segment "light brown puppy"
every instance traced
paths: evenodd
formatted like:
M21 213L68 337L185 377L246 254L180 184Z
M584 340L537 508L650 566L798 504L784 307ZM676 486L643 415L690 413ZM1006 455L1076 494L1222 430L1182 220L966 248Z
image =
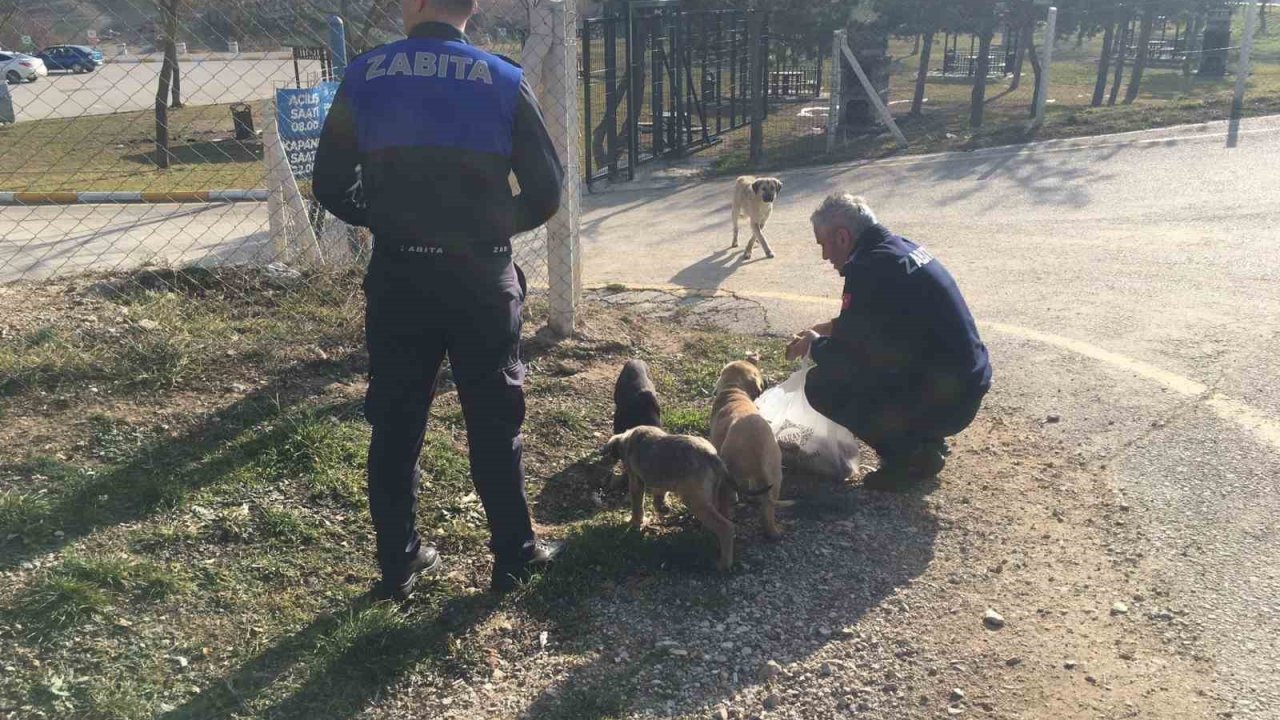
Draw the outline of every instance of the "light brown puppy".
M761 504L764 529L767 537L775 540L782 537L774 515L777 507L790 505L779 500L782 478L782 460L780 448L769 424L758 412L754 400L764 391L764 380L758 366L758 358L752 355L745 361L731 362L723 368L716 386L711 418L711 441L738 485L751 489L768 488L768 495ZM719 503L720 511L727 515L734 500L732 487L723 488Z
M723 486L731 487L734 480L710 443L701 438L684 435L671 435L656 427L641 426L611 437L602 450L605 456L622 461L627 472L632 505L631 527L639 531L644 526L644 498L646 487L654 494L656 504L669 491L675 491L694 515L717 536L720 549L718 568L724 572L731 568L733 561L734 525L716 505Z

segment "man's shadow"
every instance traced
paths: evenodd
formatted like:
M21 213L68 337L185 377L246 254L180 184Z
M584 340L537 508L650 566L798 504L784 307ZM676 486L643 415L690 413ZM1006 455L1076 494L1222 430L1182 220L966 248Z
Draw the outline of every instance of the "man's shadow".
M670 714L697 714L759 681L759 664L769 658L783 665L803 661L852 628L902 586L924 573L931 561L939 523L924 499L932 486L907 494L877 493L847 484L788 474L785 493L797 503L784 513L790 524L781 543L769 544L761 537L754 507L740 505L735 517L743 566L726 577L713 570L715 542L691 520L673 520L685 526L653 538L629 534L621 518L618 526L598 525L566 541L563 558L548 581L535 586L524 600L527 610L552 627L583 634L583 627L609 617L610 649L547 687L519 717L531 719L562 718L578 720L622 716L658 701L644 694L656 686L677 692L662 696ZM706 627L735 622L747 624L753 654L720 651L720 639L706 643ZM719 665L730 678L716 682L698 680L689 665L699 653L728 655ZM657 641L670 640L689 655L654 662Z
M427 658L441 665L432 669L449 675L468 671L464 668L448 666L455 661L449 647L451 638L463 635L489 618L501 602L499 597L488 592L449 599L437 613L424 611L407 616L390 604L370 605L364 597L355 598L340 609L319 615L308 625L242 665L181 706L159 716L160 720L203 720L233 717L251 710L255 716L294 718L349 718L358 715L378 695ZM277 684L286 682L291 675L306 670L306 665L313 665L298 689L265 708L261 698ZM340 651L316 662L317 648L339 646Z

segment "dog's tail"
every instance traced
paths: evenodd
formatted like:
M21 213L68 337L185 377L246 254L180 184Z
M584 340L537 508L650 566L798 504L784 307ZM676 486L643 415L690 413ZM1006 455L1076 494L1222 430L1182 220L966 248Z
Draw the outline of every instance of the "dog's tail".
M769 492L773 487L770 483L761 488L752 490L743 488L733 476L723 462L720 460L718 470L722 481L727 483L736 490L739 496L751 498L760 496Z

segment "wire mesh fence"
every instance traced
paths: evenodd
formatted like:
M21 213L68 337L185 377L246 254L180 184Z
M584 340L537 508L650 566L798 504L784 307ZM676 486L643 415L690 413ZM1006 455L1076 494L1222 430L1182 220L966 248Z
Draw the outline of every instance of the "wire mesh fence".
M320 207L310 189L310 170L324 117L345 64L360 53L405 35L399 3L377 0L342 2L241 2L237 0L63 0L39 5L0 0L0 116L0 283L12 295L43 286L92 288L97 327L0 311L0 393L27 406L84 374L64 372L69 366L107 369L119 366L121 347L148 349L153 322L179 328L190 343L170 350L176 365L191 367L220 352L242 352L235 338L253 336L255 352L292 354L299 344L315 348L357 340L362 312L359 282L374 241L366 229L347 226ZM549 226L513 239L513 254L535 294L543 294L559 329L571 329L581 272L576 248L579 129L573 8L545 2L537 8L478 14L469 28L472 43L524 64L567 168L564 207ZM339 25L332 18L340 8L347 13Z
M717 167L746 163L753 119L761 117L766 146L822 135L825 124L825 94L829 89L829 59L820 46L769 33L768 13L734 9L687 11L676 5L657 4L618 8L609 15L585 20L579 29L583 54L579 60L583 89L583 124L586 137L584 168L589 180L633 178L641 165L657 160L685 159L694 164Z

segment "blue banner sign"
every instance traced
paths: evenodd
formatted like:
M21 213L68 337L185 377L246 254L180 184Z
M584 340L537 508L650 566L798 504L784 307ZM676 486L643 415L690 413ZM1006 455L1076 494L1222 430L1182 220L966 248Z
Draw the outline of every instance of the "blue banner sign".
M322 83L316 87L299 89L280 89L276 91L277 124L280 138L287 158L296 179L310 179L314 166L315 156L324 122L337 90L337 83Z

